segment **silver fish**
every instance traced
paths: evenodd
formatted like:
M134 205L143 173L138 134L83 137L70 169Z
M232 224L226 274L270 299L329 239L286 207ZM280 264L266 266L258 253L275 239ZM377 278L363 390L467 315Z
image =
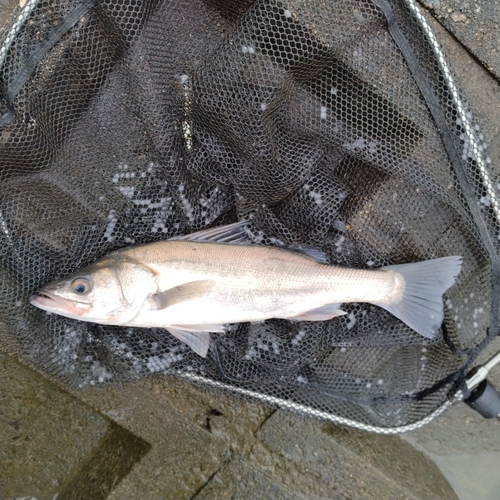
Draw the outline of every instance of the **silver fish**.
M386 309L424 337L433 338L443 320L443 293L454 284L462 266L462 257L453 256L408 264L386 266L378 269L357 269L337 267L326 263L326 257L319 249L309 248L295 249L252 245L246 236L244 221L222 227L206 230L171 240L126 248L111 252L100 260L76 273L47 285L29 299L32 304L41 309L79 320L103 324L142 327L163 327L204 358L209 350L210 332L224 332L224 324L261 321L272 318L312 321L328 320L346 313L341 308L342 303L367 302Z

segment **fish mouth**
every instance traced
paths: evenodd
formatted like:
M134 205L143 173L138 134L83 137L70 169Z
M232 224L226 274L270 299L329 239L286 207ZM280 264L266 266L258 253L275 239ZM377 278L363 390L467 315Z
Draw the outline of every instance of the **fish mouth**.
M69 300L47 291L40 291L37 295L33 295L28 299L32 305L46 311L51 312L69 317L79 317L86 313L90 309L90 304Z

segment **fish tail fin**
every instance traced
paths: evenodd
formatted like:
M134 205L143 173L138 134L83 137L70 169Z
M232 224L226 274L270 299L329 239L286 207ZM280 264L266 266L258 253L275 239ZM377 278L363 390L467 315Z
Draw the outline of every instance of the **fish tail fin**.
M384 271L393 271L398 273L405 279L405 287L402 298L399 302L389 305L379 303L375 304L384 308L424 337L429 338L434 338L443 321L444 315L444 309L442 296L446 290L454 284L462 266L462 256L450 256L441 258L408 264L386 266L380 269Z

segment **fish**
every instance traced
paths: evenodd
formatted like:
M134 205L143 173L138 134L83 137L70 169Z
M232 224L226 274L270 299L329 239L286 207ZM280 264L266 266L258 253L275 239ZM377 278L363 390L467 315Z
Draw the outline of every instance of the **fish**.
M43 310L73 319L107 325L118 325L130 327L163 328L203 357L207 357L212 333L223 333L226 323L258 322L274 318L296 321L327 321L347 313L340 306L347 303L368 303L384 308L423 337L434 338L443 321L443 295L455 282L462 267L462 256L451 256L416 262L386 266L374 269L347 268L329 264L326 255L317 247L271 246L253 244L246 228L249 222L242 221L228 225L207 229L167 240L115 250L84 269L49 284L30 297L31 304Z

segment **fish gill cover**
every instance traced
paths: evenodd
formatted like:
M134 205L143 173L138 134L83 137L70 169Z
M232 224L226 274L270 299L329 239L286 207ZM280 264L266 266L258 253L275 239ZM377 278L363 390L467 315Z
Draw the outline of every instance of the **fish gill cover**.
M122 383L157 373L173 374L270 404L378 431L414 425L431 415L457 390L476 355L498 331L498 194L499 172L493 170L482 138L449 67L422 27L414 2L356 0L320 1L130 0L30 1L3 43L0 58L0 314L2 342L32 365L67 384L78 387ZM214 334L206 360L161 329L128 328L84 323L40 311L29 304L28 297L43 285L88 265L112 250L135 244L152 242L243 219L249 220L252 240L260 244L314 245L323 249L332 265L371 268L460 254L465 261L457 283L444 295L445 321L435 340L425 339L383 309L367 304L344 305L347 315L324 322L295 322L275 320L226 326L226 334Z

